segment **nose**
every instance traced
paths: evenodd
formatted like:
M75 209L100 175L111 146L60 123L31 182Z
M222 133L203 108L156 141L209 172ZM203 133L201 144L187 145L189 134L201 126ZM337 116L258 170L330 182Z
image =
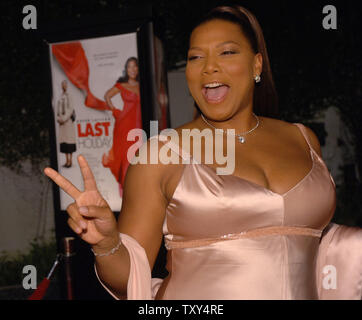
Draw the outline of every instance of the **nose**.
M211 74L217 72L219 72L219 67L216 60L212 57L209 57L205 59L205 62L203 70L203 74Z

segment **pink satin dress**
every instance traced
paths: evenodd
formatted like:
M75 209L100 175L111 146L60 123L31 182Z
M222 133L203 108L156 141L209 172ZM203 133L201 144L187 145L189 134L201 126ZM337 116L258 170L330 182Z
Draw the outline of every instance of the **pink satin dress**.
M198 163L184 151L181 153L177 146L167 145L186 160L191 158L191 163L184 165L184 171L167 209L163 229L167 253L167 268L169 275L162 282L154 299L318 299L316 279L316 263L320 239L324 228L331 222L336 206L336 193L334 181L325 163L312 147L303 124L294 123L301 131L308 144L313 164L308 174L293 187L282 195L252 182L232 175L217 175L213 168Z

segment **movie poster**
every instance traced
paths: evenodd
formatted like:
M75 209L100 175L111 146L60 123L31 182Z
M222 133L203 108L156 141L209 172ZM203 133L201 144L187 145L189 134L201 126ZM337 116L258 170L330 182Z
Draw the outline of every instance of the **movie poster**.
M76 158L80 153L86 158L95 177L99 190L113 211L120 211L122 202L123 187L125 174L128 166L127 153L128 147L136 142L127 140L127 133L134 128L142 128L140 92L136 33L129 33L120 35L49 44L52 82L52 103L55 125L58 172L71 181L78 188L83 190L83 182L80 169ZM74 200L60 189L60 200L61 210L65 210Z

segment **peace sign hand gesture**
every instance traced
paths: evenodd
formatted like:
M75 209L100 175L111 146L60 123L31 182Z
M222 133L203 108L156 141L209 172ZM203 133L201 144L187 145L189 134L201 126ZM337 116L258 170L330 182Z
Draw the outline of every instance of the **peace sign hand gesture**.
M84 191L82 192L75 187L72 183L61 175L56 171L48 167L44 169L44 173L51 179L64 191L76 201L67 207L67 211L69 215L68 224L72 230L78 234L83 240L92 245L95 250L97 248L102 250L109 249L115 246L119 240L119 234L115 217L109 206L97 189L96 182L87 162L84 157L80 155L78 161L84 181Z

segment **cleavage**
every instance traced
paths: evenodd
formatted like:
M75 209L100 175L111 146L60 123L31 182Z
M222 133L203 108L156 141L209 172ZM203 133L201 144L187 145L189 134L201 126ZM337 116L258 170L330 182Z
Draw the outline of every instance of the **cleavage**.
M275 190L270 187L270 179L266 176L270 176L270 174L266 174L264 169L261 168L261 166L251 165L249 166L256 168L253 172L258 171L258 176L262 176L264 178L264 182L262 183L255 181L255 179L243 176L237 173L235 175L235 169L231 177L235 178L240 180L254 185L258 187L269 191L275 194L284 195L286 194L297 186L309 176L312 171L314 167L314 159L313 154L310 149L309 155L310 153L310 161L312 162L306 170L305 168L303 176L298 175L298 177L293 179L293 183L289 183L289 188L282 188L287 190L282 192ZM272 175L282 177L280 178L291 176L282 171L281 173L275 173ZM212 169L212 170L216 175L216 168L213 166L209 166L203 163L203 165L208 167ZM292 164L290 167L294 167ZM244 170L248 172L248 169ZM238 165L241 166L246 166L244 165ZM293 170L292 168L288 170Z

